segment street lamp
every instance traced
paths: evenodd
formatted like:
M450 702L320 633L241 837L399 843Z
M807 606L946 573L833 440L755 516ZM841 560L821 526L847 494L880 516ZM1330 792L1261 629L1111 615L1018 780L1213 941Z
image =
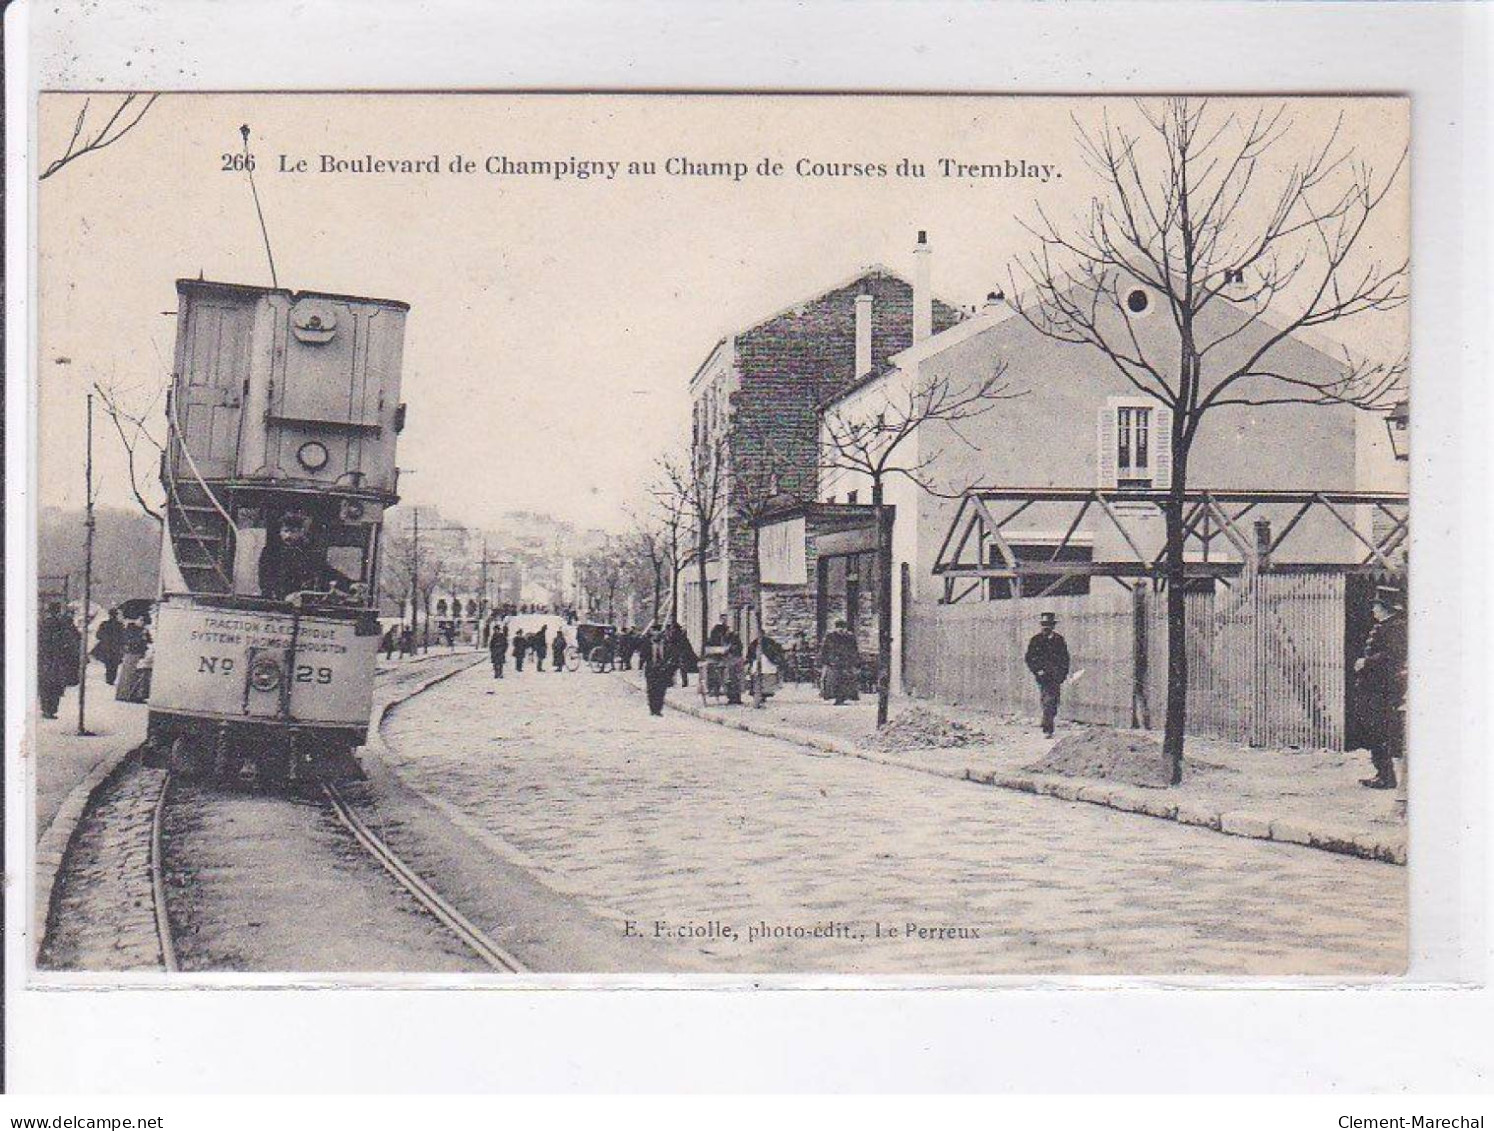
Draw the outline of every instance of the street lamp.
M1386 425L1394 458L1399 461L1409 461L1409 400L1401 399L1394 404L1386 415Z

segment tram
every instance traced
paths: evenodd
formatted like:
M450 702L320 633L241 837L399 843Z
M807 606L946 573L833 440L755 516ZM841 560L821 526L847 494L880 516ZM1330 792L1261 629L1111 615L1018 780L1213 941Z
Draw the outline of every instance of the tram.
M267 785L362 776L354 751L367 740L380 629L376 599L383 512L398 501L395 450L406 412L399 400L406 304L398 301L195 280L178 280L177 335L161 478L166 496L146 760L187 776L255 777Z

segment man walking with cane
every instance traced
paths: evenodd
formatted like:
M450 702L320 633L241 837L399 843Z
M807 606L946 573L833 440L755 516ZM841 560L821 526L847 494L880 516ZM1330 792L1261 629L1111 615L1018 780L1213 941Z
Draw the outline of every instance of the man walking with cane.
M1043 734L1053 737L1062 684L1068 676L1070 668L1070 656L1064 638L1055 631L1056 613L1045 612L1040 615L1040 631L1030 639L1025 656L1025 662L1037 681L1040 693Z

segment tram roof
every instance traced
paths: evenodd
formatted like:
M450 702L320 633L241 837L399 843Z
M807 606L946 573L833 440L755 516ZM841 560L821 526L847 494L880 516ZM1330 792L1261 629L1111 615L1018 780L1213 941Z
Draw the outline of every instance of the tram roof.
M375 304L405 311L410 311L410 305L404 301L313 290L292 290L288 288L269 287L196 279L178 278L175 283L179 293L192 290L228 293L246 297L274 294L284 295L295 301L306 297Z

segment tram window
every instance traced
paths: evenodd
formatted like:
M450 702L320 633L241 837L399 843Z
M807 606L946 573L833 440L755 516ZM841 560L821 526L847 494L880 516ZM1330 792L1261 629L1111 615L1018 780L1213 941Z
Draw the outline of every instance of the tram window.
M330 546L327 553L327 562L337 572L355 582L363 578L363 567L364 551L362 546L350 545Z
M258 565L266 544L267 535L263 526L248 526L241 523L237 528L234 542L233 591L238 596L259 596Z

